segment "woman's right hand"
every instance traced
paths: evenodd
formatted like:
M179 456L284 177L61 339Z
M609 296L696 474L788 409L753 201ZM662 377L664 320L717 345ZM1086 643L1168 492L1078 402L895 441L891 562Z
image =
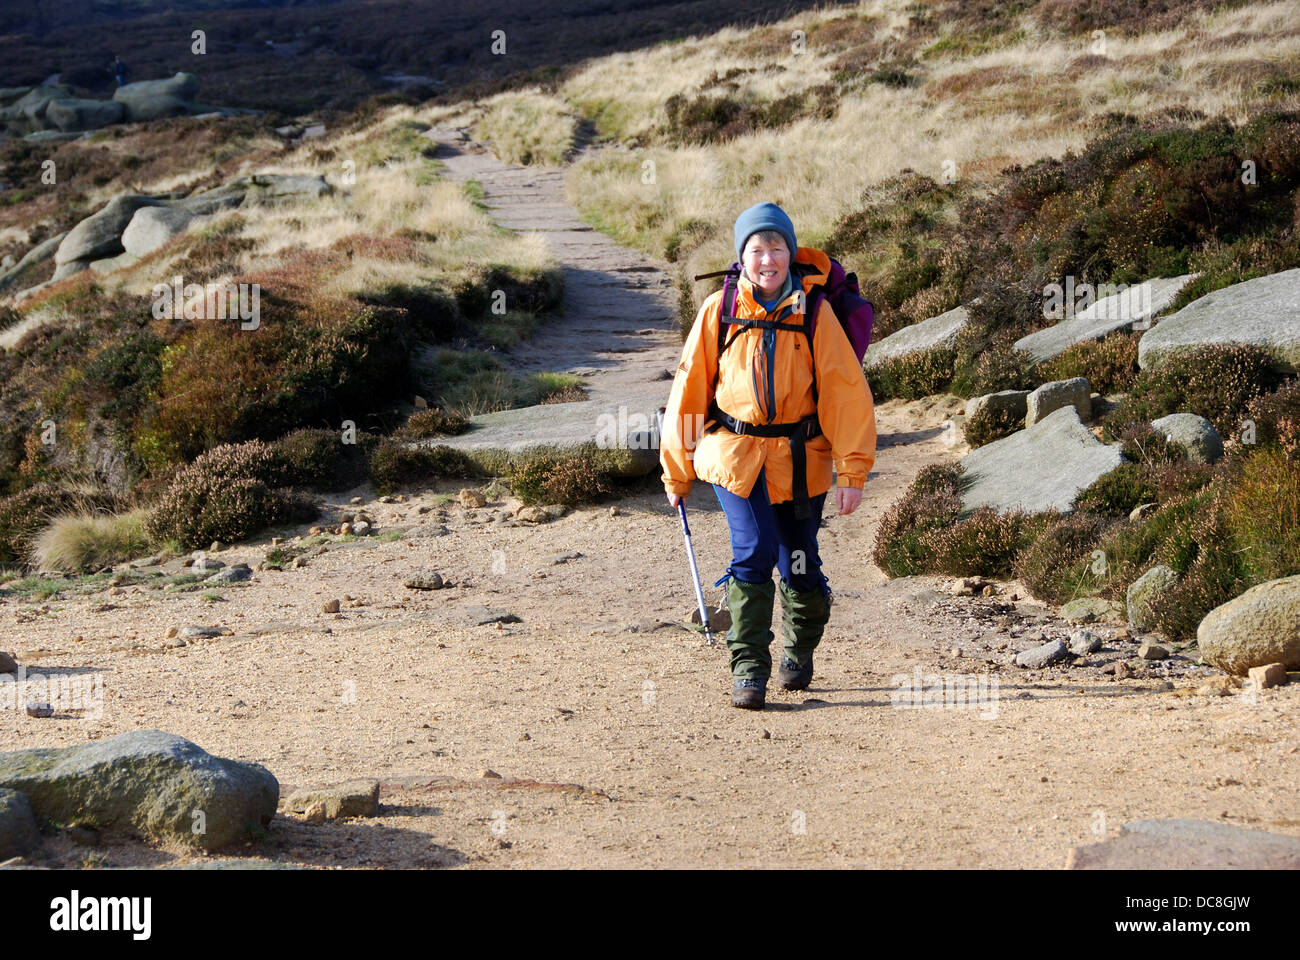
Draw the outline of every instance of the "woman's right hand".
M670 505L674 509L678 507L679 503L684 503L685 498L672 493L667 493L667 498Z

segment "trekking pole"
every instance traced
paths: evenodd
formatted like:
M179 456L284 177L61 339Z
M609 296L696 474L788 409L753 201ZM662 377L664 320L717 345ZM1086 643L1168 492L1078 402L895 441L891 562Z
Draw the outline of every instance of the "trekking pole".
M684 500L679 498L678 506L679 514L684 534L686 549L698 606L708 646L714 646L714 641L708 617L708 611L703 595L685 509ZM666 408L660 408L656 413L656 417L659 437L662 437L662 416Z

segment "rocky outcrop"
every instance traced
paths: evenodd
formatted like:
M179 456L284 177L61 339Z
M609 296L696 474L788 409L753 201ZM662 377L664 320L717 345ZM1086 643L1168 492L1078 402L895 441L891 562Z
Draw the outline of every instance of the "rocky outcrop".
M122 234L140 207L157 205L161 198L145 195L129 195L116 196L102 209L78 223L67 235L59 246L55 256L56 264L61 265L77 262L88 262L124 253Z
M867 369L874 369L886 362L910 355L937 349L953 347L958 335L968 322L968 313L965 307L959 307L937 316L904 328L869 346L864 357L864 364Z
M67 748L39 748L0 754L0 786L24 793L38 822L77 823L100 830L120 830L213 850L251 839L274 818L279 796L279 783L263 766L215 757L180 736L147 729Z
M1223 442L1213 424L1205 418L1189 413L1176 413L1152 421L1151 426L1173 445L1181 449L1190 461L1206 464L1217 462L1224 454Z
M1174 314L1162 320L1139 340L1139 366L1144 369L1159 365L1179 353L1201 346L1247 344L1263 349L1273 356L1278 368L1288 372L1300 371L1300 267L1243 282L1211 292Z
M982 506L990 506L1000 511L1019 509L1034 512L1052 509L1070 513L1079 492L1124 462L1119 447L1103 444L1082 424L1073 406L1056 410L1032 426L975 450L962 459L964 488L962 495L964 513Z
M1152 279L1096 301L1083 310L1051 327L1028 335L1015 342L1014 348L1028 353L1038 362L1053 358L1075 344L1101 339L1114 332L1130 330L1134 325L1148 320L1169 306L1187 283L1199 275L1189 274L1173 278Z
M1278 662L1293 670L1300 669L1300 574L1256 585L1232 600L1210 611L1198 626L1197 637L1201 656L1207 662L1231 674L1244 675L1252 668Z

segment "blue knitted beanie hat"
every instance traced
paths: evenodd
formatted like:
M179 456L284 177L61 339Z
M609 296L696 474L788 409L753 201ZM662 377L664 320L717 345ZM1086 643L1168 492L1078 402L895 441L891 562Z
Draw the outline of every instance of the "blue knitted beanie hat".
M736 220L734 230L734 238L737 260L741 260L745 244L751 235L762 230L774 230L781 234L786 241L792 261L798 249L794 227L788 215L778 205L768 202L761 202L747 209Z

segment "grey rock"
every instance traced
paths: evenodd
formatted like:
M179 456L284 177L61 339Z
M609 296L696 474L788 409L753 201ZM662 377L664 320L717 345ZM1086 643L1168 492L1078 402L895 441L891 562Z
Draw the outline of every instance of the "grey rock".
M89 269L90 261L85 259L76 259L57 264L50 283L54 283L74 274ZM20 292L20 296L31 292L31 289Z
M0 861L31 852L41 843L37 825L28 799L22 792L0 787Z
M242 204L246 195L246 188L235 183L220 186L171 202L170 208L196 217L210 215L222 210L235 208Z
M1070 633L1069 646L1069 652L1077 656L1083 656L1095 652L1102 647L1102 639L1096 634L1087 630L1077 630Z
M107 274L133 265L139 262L140 257L124 252L112 257L89 261L88 269L100 274Z
M1151 602L1178 582L1179 576L1175 571L1165 565L1157 565L1143 573L1127 590L1127 614L1129 622L1135 630L1144 631L1152 628L1151 615Z
M958 307L944 313L904 328L869 346L864 357L864 366L868 369L874 369L886 362L908 355L936 349L953 347L959 334L969 321L969 315L966 307Z
M1039 422L1052 413L1067 406L1072 407L1077 411L1080 421L1091 420L1091 388L1087 378L1079 377L1065 380L1046 383L1029 393L1027 398L1026 427L1031 426Z
M309 199L331 194L334 188L321 176L312 176L269 174L257 174L233 180L227 187L245 191L245 203L252 202L293 198Z
M661 467L654 437L655 413L664 401L664 385L651 382L630 385L617 401L593 399L538 405L470 416L468 431L457 436L429 438L405 444L409 449L444 446L460 451L489 473L509 472L535 456L549 455L561 458L578 454L589 456L598 469L618 476L642 476Z
M987 411L989 415L1008 414L1015 418L1025 418L1027 411L1027 399L1030 392L1022 390L1006 390L973 398L967 401L964 412L967 421L983 411Z
M206 578L204 582L211 583L222 583L241 582L253 579L253 571L247 563L238 563L221 570L211 576Z
M1149 642L1144 642L1140 647L1138 653L1138 657L1144 660L1155 661L1167 659L1170 655L1170 651L1168 647L1162 645Z
M140 207L157 205L160 201L153 196L126 194L112 199L101 210L79 222L67 235L59 246L55 255L56 264L62 265L76 261L88 261L112 257L125 252L121 242L122 234Z
M63 132L79 132L92 130L121 121L124 115L123 104L113 101L64 98L50 101L45 112L46 120L54 127Z
M1066 659L1069 655L1069 650L1063 641L1057 639L1048 642L1040 646L1017 654L1014 661L1017 666L1036 669L1056 663Z
M1300 838L1244 828L1218 822L1173 819L1137 821L1124 824L1114 836L1099 843L1071 849L1067 857L1066 869L1134 870L1139 869L1185 870L1190 869L1300 869Z
M197 217L191 210L178 204L144 207L136 211L121 235L121 242L126 252L137 257L142 257L160 248L173 238L187 230Z
M38 820L60 822L74 820L98 830L114 829L139 833L153 838L214 850L251 838L275 816L280 784L264 766L214 757L184 738L157 730L142 730L69 748L40 748L0 754L0 784L25 793ZM204 829L194 833L196 823Z
M1119 602L1096 597L1087 597L1070 601L1060 608L1060 615L1066 620L1077 623L1088 623L1108 619L1118 619L1125 616L1125 606Z
M43 262L55 254L58 247L66 236L68 232L64 231L46 239L31 249L15 264L0 274L0 291L4 291L13 285L26 270Z
M380 811L378 798L380 783L376 779L348 781L344 783L318 788L296 790L286 801L287 809L297 813L304 813L314 804L321 804L326 818L333 819L339 817L377 817Z
M197 95L199 88L199 79L194 73L179 72L171 77L133 82L117 87L114 92L114 99L119 101L152 96L172 96L191 101Z
M1284 663L1289 671L1300 669L1300 574L1260 583L1208 613L1198 627L1197 636L1200 655L1208 663L1230 674L1245 675L1250 668L1275 663Z
M1224 454L1223 442L1213 424L1205 418L1189 413L1174 413L1151 422L1152 428L1166 437L1170 443L1182 449L1191 461L1206 464L1217 462Z
M208 638L222 635L222 628L211 626L188 625L181 628L178 632L179 636L185 638Z
M1056 411L1030 427L974 450L960 461L964 469L963 510L968 513L982 506L990 506L1000 511L1019 509L1036 512L1052 509L1070 513L1079 492L1124 462L1120 448L1102 443L1081 423L1074 407L1066 407Z
M51 704L44 702L29 702L25 708L27 716L35 718L48 718L54 716L54 710Z
M18 667L17 661L11 654L6 652L0 651L0 674L16 673Z
M1083 310L1051 327L1028 335L1015 342L1014 348L1028 353L1036 360L1041 362L1056 356L1077 343L1099 340L1112 333L1131 329L1134 323L1148 320L1169 306L1187 283L1199 274L1189 274L1173 278L1151 279L1122 291L1108 294L1104 287L1097 292L1106 294Z
M402 585L408 589L423 590L431 590L440 589L447 585L439 573L431 571L421 571L405 578Z
M1139 340L1139 364L1142 369L1160 365L1182 352L1204 345L1250 344L1269 351L1279 369L1289 372L1300 370L1300 267L1242 282L1210 293L1161 321Z

